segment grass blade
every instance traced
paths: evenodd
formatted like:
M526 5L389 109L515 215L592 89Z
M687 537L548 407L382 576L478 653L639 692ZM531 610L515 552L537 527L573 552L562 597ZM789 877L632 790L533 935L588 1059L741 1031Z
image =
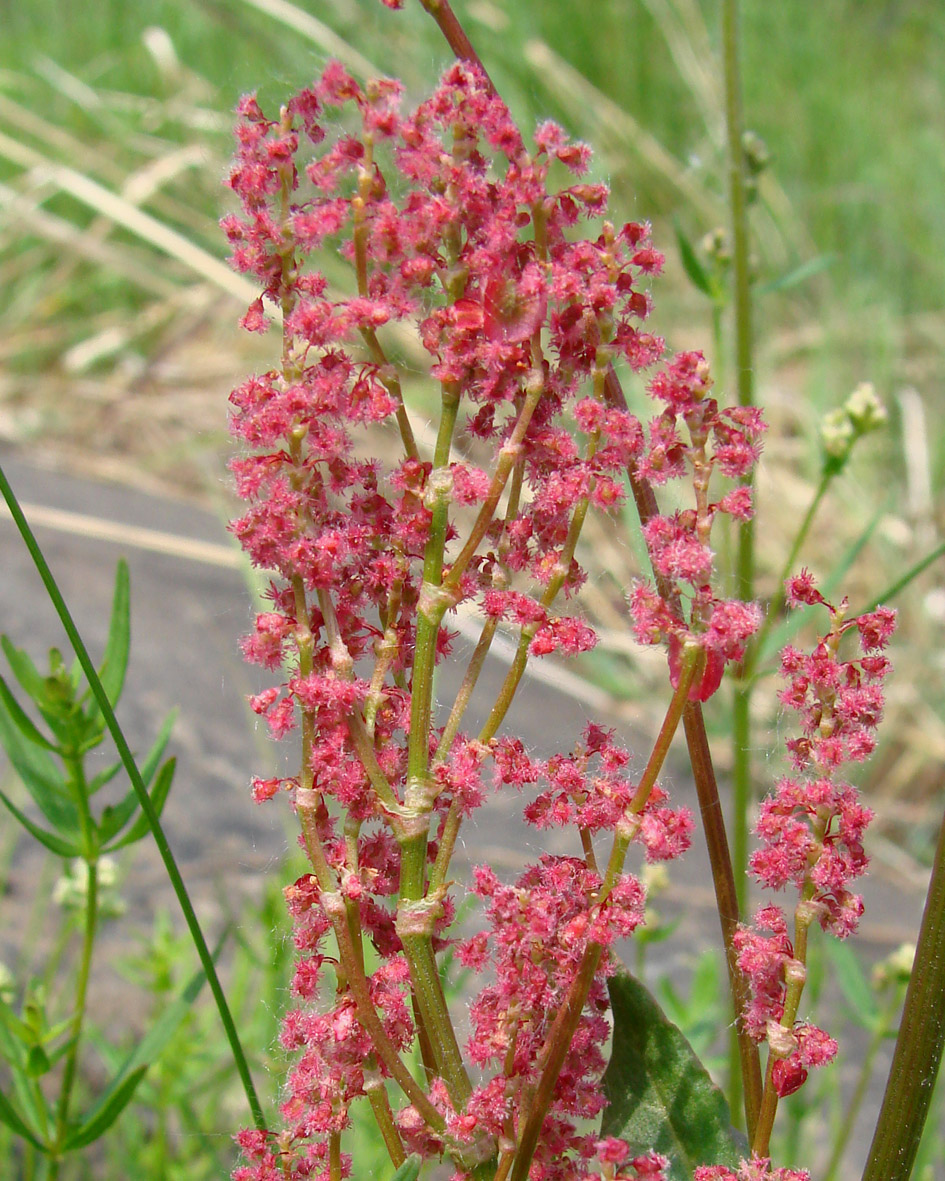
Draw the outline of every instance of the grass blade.
M44 586L86 675L141 805L200 959L206 973L256 1127L265 1131L266 1123L245 1055L208 946L178 866L126 739L67 606L2 467L0 465L0 490L40 576Z

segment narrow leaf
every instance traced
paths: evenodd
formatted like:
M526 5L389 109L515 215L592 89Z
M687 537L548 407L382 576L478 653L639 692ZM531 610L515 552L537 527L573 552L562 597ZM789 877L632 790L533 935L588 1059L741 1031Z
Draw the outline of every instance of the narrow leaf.
M860 1027L873 1030L881 1019L880 1009L872 989L855 952L847 943L832 939L827 939L822 944L832 965L837 983L848 1003L850 1016Z
M27 741L33 745L52 751L56 751L57 747L45 737L22 708L2 677L0 677L0 701L10 716L11 721L15 724Z
M24 1047L34 1044L35 1038L33 1031L15 1012L9 1004L0 999L0 1054L12 1065L21 1066L25 1061L25 1052Z
M88 783L88 795L93 795L104 786L115 778L122 768L120 761L111 765L94 776Z
M176 765L176 759L170 758L163 766L159 772L153 788L149 795L156 819L160 818L170 790ZM106 847L103 843L103 851L110 853L137 841L146 835L151 827L151 820L143 814L136 819L134 823L123 836Z
M104 807L99 828L100 840L104 844L119 832L129 820L139 806L136 792L132 786L118 805ZM175 708L167 717L155 742L140 769L143 782L146 786L150 785L170 737L171 730L178 712Z
M50 1059L41 1045L32 1045L29 1050L25 1066L25 1071L29 1077L38 1078L48 1073L52 1066Z
M671 1181L689 1181L699 1164L735 1166L742 1155L734 1137L726 1101L678 1028L670 1022L650 993L628 973L620 972L608 982L614 1021L613 1050L602 1084L609 1103L602 1116L601 1135L619 1137L629 1144L632 1156L654 1150L669 1157Z
M717 297L717 292L708 274L702 264L695 250L677 222L673 223L681 260L686 274L698 290L714 301Z
M42 1150L44 1146L38 1136L26 1123L23 1118L5 1094L0 1089L0 1121L10 1128L16 1134L30 1143L36 1148Z
M5 710L0 709L0 744L6 752L12 766L38 806L55 829L65 835L74 834L78 831L79 819L76 807L68 795L68 790L56 765L46 752L30 742L13 723Z
M88 1145L101 1136L114 1122L131 1100L137 1087L147 1070L147 1066L141 1066L129 1075L113 1090L109 1088L108 1101L104 1104L96 1104L95 1113L64 1141L63 1150L68 1152Z
M18 809L4 792L0 791L0 800L11 812L31 835L47 848L61 857L72 858L81 856L83 852L78 842L71 842L44 829L37 825L19 809Z
M422 1164L422 1158L419 1154L415 1153L407 1157L397 1169L393 1175L390 1181L414 1181L418 1178Z
M800 285L809 279L829 268L838 259L836 254L827 254L815 257L800 265L796 268L777 278L758 285L754 289L758 295L769 294L790 289Z
M178 708L173 708L165 719L154 743L141 764L140 771L142 779L146 786L150 785L162 758L179 712Z
M30 699L38 703L46 700L46 688L45 679L36 667L27 653L14 645L7 635L1 635L0 644L6 656L15 677Z
M127 669L130 641L130 582L127 562L123 558L117 563L115 586L108 634L100 676L101 683L111 704L116 705L121 695Z

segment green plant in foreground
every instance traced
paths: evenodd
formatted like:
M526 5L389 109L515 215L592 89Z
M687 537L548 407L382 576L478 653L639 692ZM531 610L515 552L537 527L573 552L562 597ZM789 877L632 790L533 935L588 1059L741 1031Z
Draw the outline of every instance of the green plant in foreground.
M54 1180L65 1157L97 1140L123 1111L161 1046L152 1035L116 1067L90 1107L78 1114L74 1109L74 1093L84 1043L93 950L102 919L115 912L109 901L109 884L115 869L110 855L143 839L150 831L133 786L117 802L100 805L100 793L122 773L121 760L90 774L87 756L104 741L106 722L77 662L68 668L58 650L50 651L48 673L40 673L29 656L3 636L0 643L15 679L41 721L37 725L4 678L0 677L0 743L41 819L36 821L3 790L0 800L31 836L66 863L54 896L76 916L65 928L81 932L70 1007L64 1016L52 1016L45 986L37 981L26 982L18 1008L10 995L0 999L0 1053L5 1060L12 1089L0 1091L0 1120L23 1140L25 1154L46 1158L46 1177ZM127 565L118 565L110 623L100 677L110 704L117 704L125 681L130 641L130 597ZM140 767L155 813L161 813L172 783L175 759L162 760L175 716L166 719ZM203 982L202 972L185 990L191 1000ZM58 955L50 973L67 971L65 959Z

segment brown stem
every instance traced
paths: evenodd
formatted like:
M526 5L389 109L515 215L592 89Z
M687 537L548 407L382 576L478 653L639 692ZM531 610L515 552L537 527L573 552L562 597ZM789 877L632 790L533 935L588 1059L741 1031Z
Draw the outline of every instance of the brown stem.
M737 897L723 814L701 707L698 702L689 702L684 713L683 721L709 857L721 929L730 989L735 1016L739 1058L743 1083L746 1124L751 1138L754 1134L761 1103L762 1079L758 1047L752 1042L743 1028L740 1018L750 997L747 979L737 965L733 939L739 920Z
M471 41L452 10L448 0L420 0L423 8L436 22L448 44L458 59L471 62L481 70L493 94L497 93L496 89Z

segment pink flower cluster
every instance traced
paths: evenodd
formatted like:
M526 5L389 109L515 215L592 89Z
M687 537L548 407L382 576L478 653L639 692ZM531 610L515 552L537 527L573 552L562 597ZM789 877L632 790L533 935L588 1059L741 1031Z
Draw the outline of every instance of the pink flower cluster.
M678 683L681 653L685 642L696 642L705 652L704 670L689 692L692 700L707 700L719 686L726 664L742 659L747 641L760 625L761 615L758 605L718 598L712 586L714 555L708 544L715 519L724 514L742 522L752 516L751 490L744 482L714 500L709 499L710 482L716 470L730 479L745 480L760 455L760 438L765 428L760 409L751 406L722 408L707 394L712 384L705 360L700 352L679 353L649 384L649 394L666 405L663 413L650 424L648 441L637 466L639 474L655 486L688 476L692 482L696 507L649 519L643 530L656 579L656 586L642 580L632 588L629 599L636 637L645 645L669 641L670 669L674 685ZM681 604L684 597L690 603L689 620L684 619Z
M636 417L604 402L604 375L614 361L642 370L660 357L663 342L640 328L650 303L639 284L663 265L643 225L601 223L581 237L582 224L606 215L607 189L582 181L590 151L545 122L527 148L503 104L468 63L452 66L429 101L402 115L399 84L384 79L361 87L336 62L271 120L251 95L240 102L239 151L229 180L243 211L223 219L235 267L258 278L263 290L242 321L248 331L266 331L270 316L282 316L281 368L251 377L232 394L232 429L247 451L231 465L248 510L231 527L255 565L273 572L268 604L243 642L246 658L284 676L251 701L277 739L301 722L306 758L298 776L254 780L257 801L284 789L318 801L306 839L317 839L330 891L308 874L286 891L299 956L282 1044L298 1054L282 1108L285 1130L277 1135L243 1132L239 1181L324 1175L353 1103L389 1078L325 941L340 909L382 959L366 981L387 1044L403 1053L417 1038L398 902L405 817L413 818L408 769L418 629L436 606L474 602L485 618L520 630L532 655L585 652L596 640L586 622L554 611L555 592L574 593L585 576L574 558L574 523L592 505L608 510L621 503L625 468L681 465L668 412L646 433ZM609 945L643 921L643 889L629 873L604 886L591 858L544 857L511 887L479 869L473 891L484 899L488 930L460 946L462 962L494 974L473 1005L469 1057L484 1076L460 1111L438 1077L427 1090L443 1126L434 1129L413 1103L393 1113L402 1144L430 1156L507 1143L527 1114L547 1032L591 944L602 946L601 964L545 1120L531 1175L544 1181L585 1176L595 1155L613 1179L662 1178L667 1162L588 1137L578 1125L600 1111ZM637 804L624 750L593 725L577 753L533 761L515 739L428 734L429 865L435 867L449 826L486 799L490 760L499 786L538 786L525 815L537 827L575 823L590 837L628 827L650 861L675 857L688 845L693 820L655 787ZM389 349L400 349L408 326L424 352L456 431L437 465L420 455ZM699 463L739 475L751 449L749 425L710 402L685 409L677 392L692 364L683 356L656 383L696 433L715 438L715 455L679 446ZM697 628L716 652L738 652L734 606L709 601L706 567L681 539L672 577L693 574L704 591ZM338 299L312 259L332 250L352 263L358 294ZM403 455L386 464L370 457L370 431L388 420L399 429ZM433 917L433 948L443 947L455 910L445 887L421 904ZM737 492L696 512L698 530L718 512L748 513L746 498ZM651 546L668 572L673 542L653 526ZM349 1176L351 1162L344 1154L331 1161L332 1176ZM435 659L448 654L452 637L439 627ZM441 545L439 580L431 583L429 554ZM495 452L490 471L472 461L486 446ZM685 533L691 523L682 513L666 525ZM553 189L548 177L569 174L571 182Z
M805 1170L797 1170L785 1167L771 1169L770 1159L752 1156L751 1160L743 1161L735 1171L723 1166L699 1166L695 1171L693 1181L810 1181L810 1173Z
M762 805L755 829L763 844L751 857L752 874L768 889L781 890L792 884L799 894L795 925L804 937L813 920L839 939L855 932L863 909L862 898L850 890L850 883L865 871L868 860L861 842L873 813L860 803L856 790L836 777L844 762L863 760L872 752L883 706L882 683L891 666L883 652L895 627L895 612L885 607L847 620L847 603L832 608L818 591L809 572L804 571L787 583L787 600L793 605L819 605L829 610L831 627L809 655L789 646L782 651L781 668L786 683L779 700L800 715L802 735L787 742L797 775L784 777ZM755 929L741 928L734 937L739 966L749 979L752 998L742 1017L747 1031L757 1041L767 1040L775 1057L772 1082L780 1096L789 1094L805 1082L808 1068L833 1060L837 1043L816 1026L795 1022L787 1029L782 1024L789 985L803 987L805 964L796 956L783 909L767 904L755 915ZM846 637L859 650L842 657Z
M245 210L223 220L237 269L255 274L266 289L244 321L250 329L264 329L266 301L282 309L286 345L283 369L252 377L233 393L233 430L253 451L233 463L238 490L251 506L232 528L256 565L302 580L307 591L332 590L342 641L353 662L372 651L380 631L367 617L376 612L393 638L392 676L411 667L421 557L429 535L432 497L445 493L454 504L482 512L487 551L466 557L454 577L453 602L480 596L486 614L521 621L521 593L503 592L497 563L546 587L566 560L565 590L576 590L584 575L564 550L571 514L583 502L610 508L623 497L621 472L642 448L642 430L633 416L577 395L594 370L618 356L640 369L659 357L662 343L637 327L649 304L636 283L662 265L642 226L605 227L595 240L571 238L580 219L605 211L606 188L580 182L550 193L546 183L552 162L578 173L587 169L588 148L568 142L557 126L543 124L530 156L506 109L469 65L452 66L435 95L409 116L398 114L399 85L385 80L362 89L334 62L314 86L292 99L279 122L266 119L252 96L241 103L240 150L230 181ZM496 478L459 459L437 474L406 445L407 455L389 471L357 456L352 431L402 412L397 373L376 341L378 329L414 320L434 377L474 404L465 431L512 453L523 477L522 509L503 518L495 517ZM245 645L247 657L277 668L300 623L292 594L273 588L273 605ZM317 612L309 623L317 644L314 679L256 699L278 736L287 731L301 688L327 701L338 690L316 683L332 667ZM580 621L562 620L533 600L533 654L585 650L594 638ZM315 251L338 245L360 272L358 297L331 300L324 276L304 263ZM297 162L303 139L312 148L323 143L322 113L334 109L333 120L354 116L358 123L303 167ZM567 406L593 441L583 452L560 419ZM536 391L527 419L522 423L522 401Z

